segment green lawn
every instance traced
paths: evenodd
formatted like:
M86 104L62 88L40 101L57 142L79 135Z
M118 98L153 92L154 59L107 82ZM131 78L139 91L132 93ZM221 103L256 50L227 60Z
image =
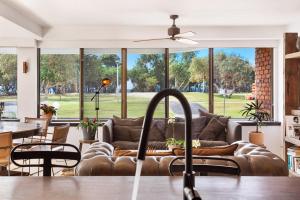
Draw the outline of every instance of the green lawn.
M47 103L52 104L50 105L56 104L60 106L57 112L58 118L78 118L79 114L79 94L69 94L61 96L57 95L49 95L47 99ZM136 117L145 115L146 109L150 100L154 93L128 93L128 117ZM100 94L100 111L99 117L101 118L112 117L112 115L120 116L121 104L121 98L120 93L117 97L115 94ZM225 98L225 115L233 117L241 117L239 110L240 111L242 109L244 104L249 101L244 98L247 94L243 93L233 94L231 98ZM184 94L190 102L198 103L207 108L208 106L208 94L195 92L186 92ZM93 94L85 94L84 108L84 112L85 116L91 117L95 117L95 113L94 109L95 103L90 101ZM224 98L216 93L214 96L215 108L215 113L224 115ZM164 102L161 102L155 112L155 117L164 117ZM170 97L170 101L174 101L174 98ZM46 100L44 96L41 100ZM173 116L171 110L170 111L170 115Z

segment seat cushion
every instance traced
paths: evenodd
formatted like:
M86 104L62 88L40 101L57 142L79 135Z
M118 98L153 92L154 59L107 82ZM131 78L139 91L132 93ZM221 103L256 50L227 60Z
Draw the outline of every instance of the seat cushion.
M139 142L123 141L115 141L111 144L116 148L118 148L124 150L134 150L138 149ZM148 144L149 148L151 145L151 148L159 149L163 150L164 149L168 149L166 148L166 144L165 142L157 141L149 141Z

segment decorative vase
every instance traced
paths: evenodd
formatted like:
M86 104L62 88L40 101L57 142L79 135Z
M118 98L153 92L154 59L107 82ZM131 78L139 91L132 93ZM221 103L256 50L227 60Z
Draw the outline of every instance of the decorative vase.
M41 115L41 118L45 118L49 120L49 123L52 119L53 115L53 113L43 113L43 115Z
M252 131L250 132L249 133L249 142L260 146L264 146L264 134L261 132Z
M95 140L95 137L96 129L95 129L92 127L86 127L88 128L82 127L83 137L84 140Z
M300 37L298 37L296 43L296 47L298 50L299 52L300 50Z

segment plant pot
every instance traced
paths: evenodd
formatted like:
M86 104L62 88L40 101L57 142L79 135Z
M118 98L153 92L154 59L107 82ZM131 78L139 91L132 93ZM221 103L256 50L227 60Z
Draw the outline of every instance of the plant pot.
M83 134L83 139L86 140L95 140L96 129L95 129L91 127L85 128L83 126L82 130Z
M253 131L249 132L249 142L257 145L262 146L264 145L264 133L260 132Z
M52 119L53 115L53 113L46 113L48 114L44 113L43 114L42 116L41 114L41 118L45 118L49 120L49 123Z
M168 145L168 149L171 151L174 149L178 148L182 148L182 146L180 145Z

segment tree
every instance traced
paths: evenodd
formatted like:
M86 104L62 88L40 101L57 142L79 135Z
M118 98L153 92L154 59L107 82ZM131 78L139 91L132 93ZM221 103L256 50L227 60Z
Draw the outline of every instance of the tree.
M79 65L79 59L78 55L66 54L42 54L41 57L41 70L40 74L41 82L41 87L47 96L48 92L50 88L55 88L57 94L64 94L67 92L79 92L79 72L80 74Z
M0 92L6 95L16 95L17 89L17 56L13 54L0 54Z
M155 91L156 86L164 87L164 75L165 77L164 68L164 61L162 55L163 54L142 54L137 60L134 66L131 70L128 71L128 76L131 81L132 81L133 85L134 86L133 91L147 92L151 92Z
M255 80L255 76L254 67L250 65L249 61L246 60L237 55L233 54L231 55L227 55L223 52L221 52L215 55L215 70L214 77L215 83L218 87L226 89L232 89L238 92L248 92L251 90L251 86L252 84Z
M201 58L195 58L197 57L193 58L191 63L189 69L188 69L190 73L190 81L193 82L207 82L209 77L209 70L208 63L208 59L207 57Z
M196 52L183 52L185 53L181 53L171 54L170 61L170 76L171 82L175 87L176 88L180 90L186 90L190 80L190 76L189 67L191 63L193 58L196 56Z

